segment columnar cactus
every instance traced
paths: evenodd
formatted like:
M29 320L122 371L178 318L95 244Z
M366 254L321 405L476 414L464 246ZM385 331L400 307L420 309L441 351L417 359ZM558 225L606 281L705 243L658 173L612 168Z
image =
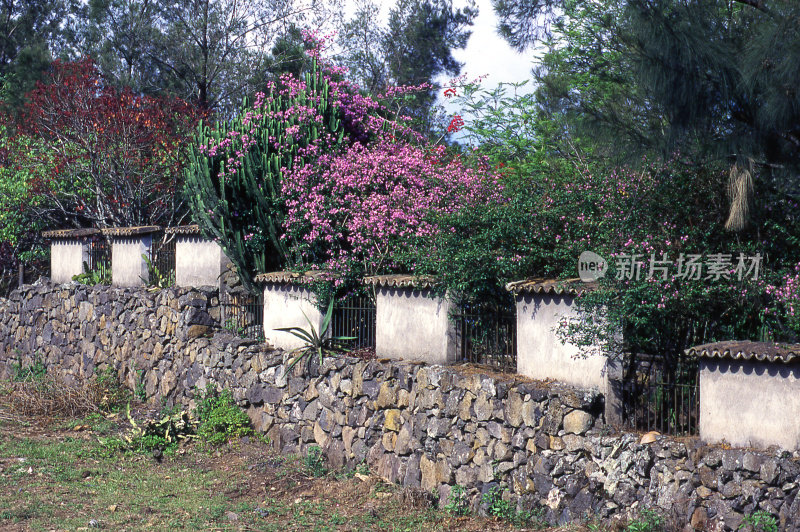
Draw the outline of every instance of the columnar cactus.
M314 64L312 69L300 80L286 76L271 86L269 95L259 94L252 106L245 103L240 113L231 121L211 127L200 123L195 144L190 147L185 189L194 218L206 236L216 240L236 266L245 286L254 291L253 274L279 268L290 261L290 251L283 237L284 204L281 194L281 183L284 172L298 165L313 163L317 156L337 149L342 143L344 133L336 85Z

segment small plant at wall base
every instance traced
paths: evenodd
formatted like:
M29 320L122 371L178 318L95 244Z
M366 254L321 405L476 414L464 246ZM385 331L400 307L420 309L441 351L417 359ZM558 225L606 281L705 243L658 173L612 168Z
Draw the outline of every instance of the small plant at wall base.
M749 515L745 516L738 530L741 530L755 532L778 532L778 519L765 510L759 510Z
M631 521L626 528L626 532L661 532L663 529L663 518L652 510L643 509L638 519Z
M303 314L309 324L309 331L297 327L279 328L275 331L287 332L306 342L307 344L291 351L289 356L294 357L288 367L289 371L299 362L305 358L309 365L313 356L317 356L321 365L325 356L349 352L347 342L355 340L355 337L328 337L333 312L334 300L331 300L325 315L319 332L318 333L304 312Z
M220 445L226 443L232 438L247 436L253 433L248 415L235 404L230 390L217 391L210 383L205 389L200 391L197 397L197 404L194 414L199 423L197 434L201 441L212 445Z
M11 368L12 380L14 382L35 382L43 380L47 373L47 369L43 362L37 356L32 364L24 368L21 362L14 363Z
M72 280L80 283L81 284L92 286L101 285L110 285L112 281L110 268L103 268L94 270L90 270L88 263L84 261L83 265L84 271L83 273L73 276Z
M312 476L316 478L322 477L326 475L328 471L325 465L325 459L322 450L319 446L313 445L308 447L307 451L302 460L303 465L306 471Z
M444 506L444 510L448 513L455 516L465 516L469 514L469 502L467 498L466 492L463 486L457 484L452 487L449 495L447 504Z

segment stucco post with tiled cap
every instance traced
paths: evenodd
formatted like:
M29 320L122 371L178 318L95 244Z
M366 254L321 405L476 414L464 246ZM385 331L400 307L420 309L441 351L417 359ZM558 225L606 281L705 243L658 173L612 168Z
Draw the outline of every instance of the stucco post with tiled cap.
M322 277L326 273L315 271L309 271L304 274L282 271L260 274L255 277L255 282L264 285L264 331L265 339L276 348L291 350L306 345L302 340L289 333L275 330L279 328L298 327L308 331L310 322L319 335L324 316L318 307L316 295L307 287L306 283Z
M153 234L161 230L160 226L140 226L133 227L106 228L101 231L111 241L112 253L112 285L126 287L145 286L148 282L149 278L148 268L143 256L151 257Z
M89 262L89 238L100 233L99 229L66 229L60 230L46 231L42 233L43 238L50 239L50 277L53 282L60 283L70 282L73 276L83 273L85 263Z
M218 243L205 238L202 234L198 225L185 225L166 228L164 232L175 236L175 262L176 266L175 281L177 286L195 287L206 286L218 286L225 267L230 261Z
M376 356L380 358L400 359L425 362L432 364L447 364L455 361L457 341L455 325L449 317L451 303L448 298L438 295L433 291L434 285L433 279L429 277L416 277L408 275L382 275L364 278L365 283L374 287L376 291Z
M687 356L698 356L700 376L700 408L699 431L701 439L708 443L725 443L738 447L766 448L774 445L789 451L800 450L800 345L742 341L730 341L702 345L687 350Z
M594 289L596 285L582 282L578 279L565 280L536 278L507 284L506 288L514 295L516 302L517 328L517 373L538 380L554 380L578 387L595 389L604 394L606 421L611 424L619 424L621 420L621 393L614 384L619 377L618 365L598 349L591 349L589 355L571 342L563 343L556 332L562 320L577 316L575 299L588 290Z

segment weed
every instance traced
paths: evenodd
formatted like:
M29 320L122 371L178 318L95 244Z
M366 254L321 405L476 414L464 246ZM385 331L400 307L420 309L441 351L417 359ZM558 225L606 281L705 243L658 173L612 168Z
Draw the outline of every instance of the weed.
M754 532L778 532L778 520L772 515L770 513L763 510L759 510L749 515L745 516L738 530L748 529Z
M325 459L322 450L319 446L313 445L308 447L306 454L302 460L302 464L305 470L313 477L323 477L328 471L325 465Z
M84 272L80 274L72 276L72 280L81 284L93 286L98 285L110 285L112 282L112 277L111 268L102 264L99 269L94 270L90 270L88 264L85 260L83 263Z
M137 376L136 383L134 393L135 398L141 402L146 402L147 398L146 385L144 381L145 372L144 368L137 371Z
M45 378L47 374L47 369L45 365L39 357L40 356L34 356L34 362L25 368L20 361L12 365L11 371L12 381L15 382L42 382Z
M626 532L661 532L663 529L663 520L661 516L652 510L643 509L638 519L635 520L628 524L626 528Z
M469 511L469 503L465 489L460 485L456 484L452 488L449 495L447 504L444 506L444 510L451 515L460 516L468 515Z
M130 401L130 392L122 386L119 380L116 370L112 366L108 366L101 370L96 372L94 380L90 385L90 388L97 404L101 410L109 412L119 411L124 405Z
M247 328L239 325L235 319L232 318L225 321L223 328L233 334L242 338L247 338Z
M223 390L220 394L210 383L205 389L200 391L198 395L197 405L194 413L199 423L197 435L202 442L214 445L222 445L231 439L253 434L247 414L235 404L230 390Z
M140 277L147 286L151 288L157 288L161 289L168 288L174 285L175 281L175 271L167 273L161 271L156 264L151 261L147 254L142 254L142 257L146 264L148 272L148 278Z
M544 513L542 509L527 511L517 511L516 507L509 501L503 499L503 493L508 490L499 486L493 486L489 492L483 494L481 500L482 504L487 506L486 512L490 516L507 521L516 526L521 526L541 528L548 526L547 522L543 518Z

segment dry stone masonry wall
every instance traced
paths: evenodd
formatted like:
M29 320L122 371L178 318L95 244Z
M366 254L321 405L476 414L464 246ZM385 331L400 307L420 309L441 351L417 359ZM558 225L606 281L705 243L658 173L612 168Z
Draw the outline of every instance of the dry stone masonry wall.
M142 382L149 399L190 405L195 389L209 383L228 388L253 421L281 452L303 453L311 444L322 447L331 467L354 467L362 463L386 480L436 494L445 503L454 484L464 486L474 509L480 510L482 495L499 486L505 498L523 509L541 508L550 523L562 523L588 517L615 518L645 507L657 509L688 530L735 530L745 516L761 509L779 517L782 530L800 530L799 464L796 453L761 452L707 447L692 439L677 441L662 437L652 444L640 444L638 435L613 433L602 423L602 397L595 392L513 378L499 378L456 367L424 366L400 362L366 361L346 357L326 359L323 364L285 372L286 353L233 335L221 329L218 295L214 289L170 289L161 291L54 284L44 281L16 290L8 300L0 300L0 376L8 377L14 364L31 365L37 358L66 379L84 379L110 365L132 389Z

